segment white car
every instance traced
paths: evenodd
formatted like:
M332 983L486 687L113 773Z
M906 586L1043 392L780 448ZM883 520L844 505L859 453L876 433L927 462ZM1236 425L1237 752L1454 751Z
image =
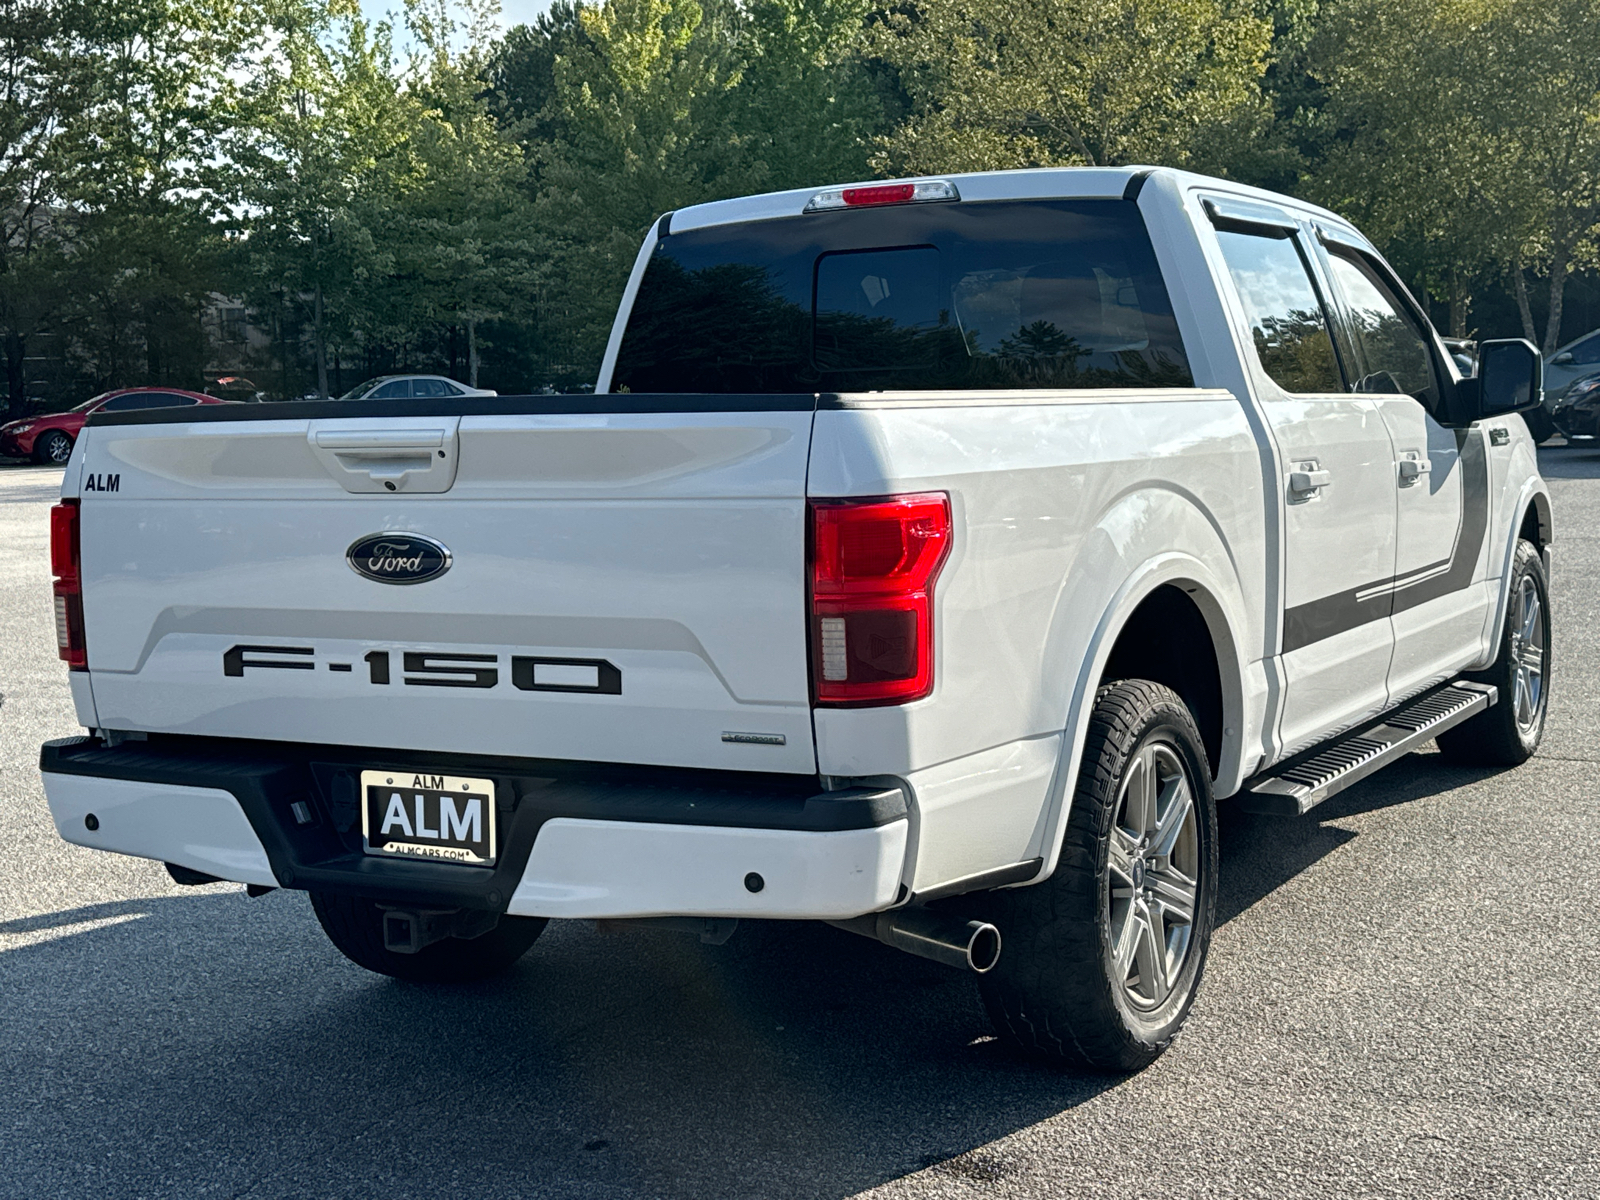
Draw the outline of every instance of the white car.
M296 418L285 406L95 415L73 453L51 528L59 643L86 738L47 743L40 760L56 827L70 842L166 862L177 880L305 889L332 943L364 968L417 981L478 977L510 966L553 918L646 921L723 941L743 919L819 919L976 973L999 1036L1045 1057L1108 1069L1139 1068L1167 1047L1190 1011L1217 915L1219 800L1291 818L1433 737L1449 759L1516 765L1539 746L1548 706L1550 501L1521 412L1540 402L1539 355L1526 341L1482 342L1476 375L1464 378L1416 303L1366 239L1336 214L1284 197L1174 170L1028 170L800 191L702 205L662 217L641 247L593 394L358 405Z
M389 375L369 379L336 399L343 401L417 398L492 397L498 395L496 391L469 387L448 377L435 375Z

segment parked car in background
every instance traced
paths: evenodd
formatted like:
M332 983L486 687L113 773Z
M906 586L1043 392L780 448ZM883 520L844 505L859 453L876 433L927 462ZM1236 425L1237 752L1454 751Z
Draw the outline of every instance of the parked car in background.
M1544 370L1544 387L1547 410L1551 409L1575 381L1600 371L1600 328L1559 348L1546 358Z
M258 388L250 379L238 376L222 376L206 387L206 393L221 399L238 402L263 402L266 398L266 393Z
M97 412L114 412L233 402L218 397L172 388L143 387L107 391L66 412L27 417L0 426L0 456L27 458L46 464L65 464L70 457L73 445L88 416Z
M1572 382L1556 403L1552 413L1553 423L1568 440L1590 440L1600 437L1600 370Z
M471 388L448 377L435 375L388 375L368 380L338 398L346 401L412 398L443 398L467 396L490 397L498 395L495 390Z

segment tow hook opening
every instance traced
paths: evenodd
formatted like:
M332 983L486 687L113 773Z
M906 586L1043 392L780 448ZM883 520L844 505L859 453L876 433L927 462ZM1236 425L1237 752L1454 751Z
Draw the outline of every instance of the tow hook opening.
M494 929L498 923L499 914L491 911L463 909L441 910L409 910L380 905L384 913L382 924L384 948L390 952L400 954L415 954L432 944L450 938L469 940L480 937Z

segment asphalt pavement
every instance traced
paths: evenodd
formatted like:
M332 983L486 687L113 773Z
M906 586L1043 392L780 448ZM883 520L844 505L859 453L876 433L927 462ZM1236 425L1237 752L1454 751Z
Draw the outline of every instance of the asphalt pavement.
M509 976L480 986L405 985L360 971L327 944L302 893L174 887L159 864L72 848L54 834L35 765L41 741L79 732L53 643L46 524L61 472L25 466L0 468L0 1166L0 1197L668 1198L997 1197L1600 1196L1600 1054L1595 1047L1600 965L1600 620L1600 449L1543 450L1556 510L1554 710L1542 753L1514 772L1448 768L1429 747L1295 821L1223 813L1220 927L1189 1029L1156 1065L1131 1078L1062 1072L1012 1057L993 1039L969 978L825 926L747 924L722 948L668 933L601 933L587 923L557 921Z

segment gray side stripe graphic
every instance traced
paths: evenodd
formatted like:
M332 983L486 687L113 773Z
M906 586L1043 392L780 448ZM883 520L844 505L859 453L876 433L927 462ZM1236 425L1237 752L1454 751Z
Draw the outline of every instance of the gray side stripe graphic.
M1406 573L1370 582L1286 610L1283 649L1286 653L1469 586L1481 551L1488 524L1488 468L1481 438L1463 430L1457 434L1463 489L1463 517L1450 558Z

